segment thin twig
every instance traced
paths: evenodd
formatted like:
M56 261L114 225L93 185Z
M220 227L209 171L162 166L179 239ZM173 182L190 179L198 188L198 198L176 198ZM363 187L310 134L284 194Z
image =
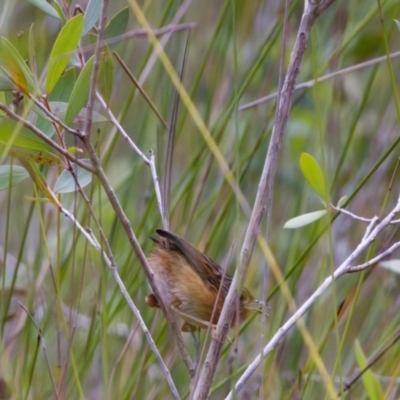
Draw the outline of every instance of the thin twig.
M163 223L164 230L168 228L168 224L162 198L161 193L159 182L159 178L157 175L156 167L155 162L154 152L155 151L151 150L149 151L150 155L150 167L154 185L157 201L158 206Z
M129 307L133 312L140 325L143 332L161 368L175 399L180 399L180 397L173 381L168 368L164 362L154 341L138 309L131 298L123 282L120 277L114 260L109 258L105 251L104 252L99 243L96 239L92 231L88 231L82 227L73 214L61 206L60 208L60 212L70 219L77 228L84 236L89 243L100 253L111 272L117 284Z
M54 123L61 126L63 129L75 136L76 136L81 139L85 136L84 135L81 131L77 130L71 128L49 110L44 104L37 100L34 96L30 95L29 97L31 101L47 115L52 121ZM45 101L47 102L47 98Z
M170 309L162 303L162 297L154 279L154 273L151 268L139 243L128 219L109 181L101 166L100 161L94 148L89 138L85 138L85 143L89 156L96 171L96 174L119 220L138 259L141 264L149 282L152 290L157 298L169 324L176 340L184 362L192 378L194 375L193 365L181 334L174 319Z
M24 118L15 113L4 104L0 103L0 109L4 111L9 117L20 123L27 128L37 135L37 136L56 150L61 154L84 169L92 173L95 173L95 170L89 165L83 162L78 158L71 154L64 148L50 138L41 131L29 121L25 120Z
M101 44L105 26L107 17L107 9L109 0L103 0L102 4L102 8L100 22L97 34L97 39L94 57L94 61L92 73L91 75L89 95L87 105L87 111L85 124L84 129L84 135L89 137L92 123L93 111L96 94L97 78L99 70L100 64L101 48Z
M397 343L400 339L400 331L393 339L368 361L364 368L358 371L350 378L344 380L344 387L342 391L337 394L340 396L345 392L349 390L353 385L356 382L361 378L363 374L371 368L381 357ZM395 378L393 377L388 377L390 380L390 382ZM377 376L379 379L387 377L381 377Z
M96 95L97 99L106 111L108 114L111 121L129 145L142 159L145 163L146 165L150 166L150 161L145 155L136 145L132 140L118 121L111 110L107 105L105 101L102 97L100 93L97 92Z
M379 221L379 219L377 216L373 218L367 228L362 240L365 240L370 234L372 230L376 225Z
M287 37L288 21L290 4L289 0L285 0L282 36L282 44L280 53L279 68L279 74L277 104L281 103L280 102L285 75L285 64L287 41ZM268 278L270 274L270 267L266 259L263 264L263 280L262 299L266 299L267 297ZM271 196L268 200L268 207L266 211L267 224L266 229L266 241L269 242L272 222L271 219L272 205L273 201L271 192ZM260 338L262 342L261 349L264 345L267 319L267 305L264 300L262 308L262 312L261 323L263 328L261 331ZM264 397L263 389L264 385L264 377L262 375L260 387L260 398ZM278 124L276 120L274 124Z
M397 249L400 247L400 242L397 242L394 244L389 248L377 256L365 263L356 266L350 267L348 272L350 273L354 273L359 272L368 268L376 264L381 261L386 257L391 254Z
M356 382L354 379L356 376L358 380L361 376L358 373L362 370L357 369L354 375L349 377L335 376L333 378L333 382L338 385L344 384L345 387L344 392L349 384L352 386ZM389 383L393 381L398 385L400 385L400 379L393 376L387 376L381 375L374 373L374 375L380 382L385 383ZM305 380L309 379L315 382L321 382L322 380L321 376L316 374L311 374L306 373L301 376L301 379ZM366 372L365 368L363 368L362 372ZM338 393L338 397L342 394Z
M356 220L363 221L361 222L371 223L375 221L375 222L379 220L379 217L376 216L372 218L367 218L359 216L350 212L349 211L339 207L337 207L331 204L331 208L336 211L347 215ZM400 219L398 219L391 221L390 224L394 225L400 223Z
M112 44L118 43L125 40L137 37L147 37L148 33L146 29L141 28L132 30L121 35L106 39L101 40L101 47L108 46ZM152 30L153 34L157 37L163 36L167 34L171 35L173 33L178 32L184 30L191 30L197 27L197 23L184 23L180 24L172 24L165 26L161 28ZM91 51L96 48L96 45L90 44L92 45L87 45L81 48L81 51L86 52Z
M177 115L179 107L179 95L176 89L173 90L173 99L170 110L170 118L168 130L168 135L165 147L165 161L164 172L162 182L162 190L164 203L164 208L166 219L164 228L168 231L170 230L170 200L171 186L172 164L174 147ZM187 36L186 41L180 74L180 80L182 83L187 58L190 32Z
M370 218L366 218L358 216L340 207L337 207L332 204L331 203L331 208L336 211L347 215L356 220L364 222L371 223L376 217Z
M350 255L335 271L333 275L328 276L317 289L289 319L283 324L265 347L262 353L262 357L258 356L255 359L247 368L235 385L235 392L238 393L267 355L274 350L282 339L296 323L310 308L318 299L332 284L335 281L350 271L353 262L358 257L375 241L377 236L386 228L390 225L390 223L400 211L400 196L395 207L372 231L365 240L362 240L355 250ZM232 400L233 393L231 391L226 400Z
M371 60L354 65L335 72L324 75L315 79L300 83L295 86L295 91L302 89L311 88L316 84L324 81L332 79L338 76L343 75L383 62L387 61L387 55L378 57ZM276 92L245 104L239 107L239 111L244 111L274 99L278 96L278 92ZM400 51L395 51L397 52L390 53L389 57L393 59L400 56Z
M203 399L207 398L225 338L234 314L237 295L237 291L241 292L255 245L260 229L261 222L268 205L268 199L272 199L272 192L275 173L279 151L281 146L293 98L295 83L300 70L301 61L307 45L309 33L316 16L316 5L306 0L305 6L296 40L277 108L275 118L275 122L267 155L259 185L255 203L245 237L240 256L240 263L236 271L223 307L217 327L216 338L210 346L202 373L194 395L194 399Z
M50 363L48 356L44 339L41 330L33 317L26 307L19 301L18 300L18 304L22 307L34 324L37 330L38 334L38 339L39 339L42 346L50 378L53 388L53 392L56 399L58 399L59 398L58 393L52 371Z
M232 188L236 195L239 203L246 215L250 213L250 210L246 199L235 179L235 177L230 168L217 144L212 136L199 112L193 103L188 93L182 84L179 77L172 64L162 47L160 42L152 35L150 26L146 18L136 0L128 0L139 22L148 29L150 42L155 47L161 62L166 70L172 82L179 94L183 103L188 110L195 124L198 128L204 139L214 156L224 174L225 178Z
M142 95L150 107L154 112L163 125L164 127L168 129L168 126L165 120L156 106L144 89L139 83L128 67L122 59L117 52L113 52L113 54L119 63L122 68L131 80Z
M154 48L153 52L149 58L147 63L140 76L139 77L138 82L142 87L150 73L153 67L157 61L159 57L159 53L158 49ZM183 18L187 11L193 0L185 0L180 6L171 22L170 26L178 24L181 19ZM174 31L169 31L160 39L159 44L164 48L167 43L172 36ZM146 33L147 36L149 36L149 31L146 26L145 28L142 28ZM155 36L154 32L157 32L153 30L151 32L151 36Z

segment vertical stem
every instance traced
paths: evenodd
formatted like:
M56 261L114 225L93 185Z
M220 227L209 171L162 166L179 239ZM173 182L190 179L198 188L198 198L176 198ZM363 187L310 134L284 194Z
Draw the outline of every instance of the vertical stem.
M235 311L237 296L242 290L250 261L260 229L262 219L266 210L269 210L272 203L273 185L279 152L281 147L292 103L296 80L299 74L301 62L306 48L311 27L318 14L318 4L305 0L305 7L288 69L277 106L274 126L254 206L246 233L240 256L240 264L236 271L217 326L216 339L212 341L198 384L193 395L194 400L207 398L226 336Z

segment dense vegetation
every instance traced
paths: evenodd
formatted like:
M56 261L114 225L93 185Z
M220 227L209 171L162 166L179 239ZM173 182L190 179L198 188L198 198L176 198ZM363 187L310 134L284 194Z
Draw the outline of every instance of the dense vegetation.
M384 218L396 207L399 191L398 155L400 107L398 88L399 1L391 0L320 1L328 7L311 21L308 40L296 83L310 82L295 89L292 107L277 113L277 99L286 102L284 79L291 71L290 57L299 33L305 2L216 0L110 1L104 15L103 0L78 1L1 0L0 11L0 225L0 398L9 399L163 399L177 397L188 398L202 377L202 368L211 340L204 329L199 336L203 350L196 377L192 379L176 340L176 334L161 311L146 306L145 297L151 290L143 254L150 254L153 244L149 238L157 228L168 227L233 273L243 268L243 250L273 130L287 117L272 186L266 197L267 210L246 273L246 285L257 298L269 301L268 315L254 315L226 339L211 387L211 398L226 398L250 363L270 344L268 354L237 395L244 399L321 399L325 398L390 399L399 398L399 263L396 258L398 227ZM313 294L342 265L343 269L312 301L302 318L284 325ZM194 359L192 335L182 332L187 353ZM378 227L376 236L365 234L367 227ZM353 253L357 257L346 267L342 263ZM349 269L362 264L361 272Z

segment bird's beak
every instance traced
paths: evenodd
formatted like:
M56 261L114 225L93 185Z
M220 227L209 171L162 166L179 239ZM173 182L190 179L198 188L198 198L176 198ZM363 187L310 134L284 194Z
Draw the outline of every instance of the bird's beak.
M269 305L265 302L258 300L253 300L253 301L245 305L245 308L248 310L259 313L261 314L263 305L266 305L269 309Z

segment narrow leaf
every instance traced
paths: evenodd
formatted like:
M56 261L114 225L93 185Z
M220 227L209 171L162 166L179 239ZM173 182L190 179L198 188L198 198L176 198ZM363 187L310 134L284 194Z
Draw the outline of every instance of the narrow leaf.
M326 186L324 176L322 170L317 162L312 156L307 153L302 153L300 160L300 166L303 174L310 185L313 189L322 199L326 199Z
M48 137L52 137L55 133L55 128L53 124L48 118L44 118L38 115L36 119L36 121L35 126Z
M73 88L77 79L76 68L68 68L64 72L58 81L49 98L50 102L54 101L67 102L69 101Z
M29 32L28 45L29 61L29 65L31 69L32 73L35 77L37 76L36 59L35 42L34 37L34 33L33 29L34 25L33 23L30 27Z
M47 94L51 93L62 74L79 42L81 35L83 24L83 16L79 14L68 21L61 30L56 40L51 53L50 58L46 82L46 90Z
M3 91L9 91L14 90L16 89L16 85L9 79L1 74L1 70L0 72L0 92Z
M69 154L74 155L76 154L83 153L83 150L81 148L75 147L69 147L71 148L67 148L69 149L67 150Z
M6 102L6 98L5 93L0 91L0 102L4 104ZM6 113L2 110L0 110L0 118L6 117Z
M99 70L98 79L98 86L101 93L108 106L109 106L111 98L113 83L114 68L113 64L113 60L111 55L107 47L101 53L100 66Z
M9 152L11 156L16 158L20 160L23 159L27 161L31 161L43 165L47 165L52 166L57 165L65 168L64 164L60 158L46 150L39 151L35 150L31 150L15 147L13 145Z
M59 16L56 10L48 3L44 0L28 0L31 4L35 6L50 16L59 19Z
M68 106L66 110L65 119L66 124L69 125L73 122L75 118L87 102L89 94L90 88L90 80L93 68L94 56L92 56L85 65L82 70L75 84L69 100Z
M103 1L101 0L89 0L88 6L87 6L84 18L84 24L82 34L82 36L86 35L92 28L96 23L100 17L101 13L102 5Z
M28 172L23 167L12 165L0 165L0 190L9 189L10 185L13 186L21 182L29 176ZM11 182L10 179L10 174L11 176Z
M117 36L122 35L126 30L128 25L129 17L129 7L126 7L113 16L109 22L106 26L104 32L104 39L108 39Z
M317 211L301 215L292 219L291 219L285 223L284 228L287 229L294 229L305 226L313 222L314 222L324 216L327 212L326 210L320 210L318 211Z
M58 15L58 18L65 24L67 20L66 16L64 11L59 4L55 1L53 5Z
M51 146L41 140L34 134L29 130L15 121L11 120L6 120L0 123L0 142L10 145L36 150L52 150Z
M16 86L24 93L35 92L35 86L33 76L25 61L16 48L6 38L2 37L0 43L0 65L11 79Z
M75 181L72 175L68 170L64 170L61 174L57 180L54 190L54 192L58 194L61 193L68 193L73 192L77 190L77 186ZM75 174L76 174L79 184L82 188L86 186L91 182L92 178L92 174L88 171L78 166L74 165ZM90 160L80 160L90 165Z
M46 197L49 201L58 207L61 206L57 198L48 186L46 181L43 175L38 168L35 163L21 159L20 162L25 168L28 172L31 178L35 184L42 192Z
M362 376L362 380L369 398L372 400L380 400L385 398L384 394L380 385L378 381L375 376L369 368ZM357 339L355 342L355 352L358 366L361 370L367 366L367 360L364 354L360 344Z
M346 195L339 199L337 206L338 208L342 208L348 198L348 196Z

